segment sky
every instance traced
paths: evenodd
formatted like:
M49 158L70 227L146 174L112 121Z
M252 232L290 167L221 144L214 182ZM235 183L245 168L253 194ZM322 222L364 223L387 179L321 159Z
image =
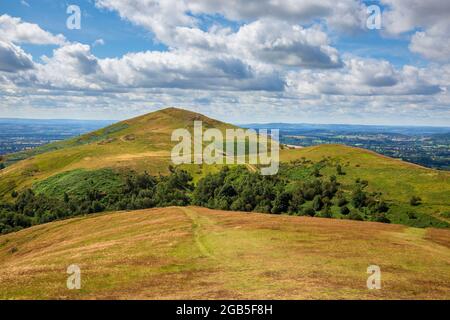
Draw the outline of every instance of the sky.
M171 106L188 109L225 121L235 123L280 122L450 126L450 0L382 0L378 1L338 0L85 0L0 0L0 117L59 119L108 119L121 120Z

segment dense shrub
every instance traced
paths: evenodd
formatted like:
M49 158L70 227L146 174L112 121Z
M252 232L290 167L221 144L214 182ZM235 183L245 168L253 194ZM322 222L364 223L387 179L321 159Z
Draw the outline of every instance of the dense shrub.
M340 213L351 219L360 220L364 217L369 220L387 222L386 213L389 209L388 205L380 199L380 195L367 193L362 189L361 180L357 183L351 197L351 203L355 209L350 212L346 198L335 176L328 178L321 178L314 172L306 178L293 181L284 175L266 176L248 170L243 166L230 168L225 167L217 173L209 174L198 181L195 187L192 183L192 178L188 172L171 167L169 176L153 176L145 172L140 174L131 171L115 172L108 170L97 172L93 183L87 178L79 183L80 187L66 188L57 187L58 178L63 178L76 183L76 175L81 174L86 177L86 172L76 172L67 174L44 183L34 190L26 190L20 193L13 191L13 203L0 205L0 232L5 233L18 230L32 225L84 214L108 211L145 209L156 207L196 205L220 210L249 211L277 214L285 213L332 218L332 205L337 204L340 208ZM45 193L44 190L59 191L55 193ZM314 165L315 171L320 171L319 165Z
M21 193L14 192L15 200L13 204L0 206L0 233L6 233L30 226L34 224L44 223L67 217L106 211L121 210L129 210L169 206L184 206L190 204L190 194L193 188L191 184L192 177L187 172L180 170L174 170L169 176L152 177L148 173L138 174L131 172L125 178L122 190L115 193L102 192L94 188L88 189L82 194L72 195L64 192L62 198L50 197L36 193L29 189Z
M417 206L421 204L422 199L420 197L416 196L412 196L410 200L410 205L413 206Z
M336 171L338 175L345 175L345 173L342 169L342 167L339 163L336 167Z
M388 219L385 213L376 213L373 217L373 221L378 222L386 223L390 223L391 222L390 219Z
M312 208L316 211L320 211L322 209L323 205L322 199L321 196L317 195L314 198L312 205Z
M258 173L253 173L241 167L230 169L226 167L218 173L214 174L210 174L200 180L192 195L192 203L196 205L210 207L208 208L242 211L259 211L269 213L281 213L299 209L293 201L293 194L285 189L287 181L275 176L263 176ZM295 199L298 200L304 196L297 194Z
M315 216L316 213L314 209L310 207L307 207L303 209L302 213L303 215L312 216L310 217Z
M349 208L347 206L343 206L342 208L341 206L340 213L344 215L348 215L350 212Z
M337 205L340 207L342 207L348 204L348 202L345 197L341 196L342 197L338 197L337 201Z
M352 197L352 203L355 208L361 208L366 206L367 196L365 192L359 187L357 187L354 191Z
M349 215L348 216L347 215L348 219L353 220L362 221L363 219L363 217L356 211L351 211Z

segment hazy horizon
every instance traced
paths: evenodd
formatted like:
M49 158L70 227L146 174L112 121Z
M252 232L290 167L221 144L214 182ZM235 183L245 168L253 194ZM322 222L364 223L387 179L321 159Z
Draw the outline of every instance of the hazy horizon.
M376 126L391 127L422 127L443 128L450 129L449 125L408 124L397 124L375 123L346 123L338 122L334 123L330 122L281 122L276 121L272 122L245 122L247 123L229 122L235 125L241 126L258 125L272 125L276 124L291 125L331 125L354 126L363 126L372 127ZM148 113L143 113L132 117L120 119L94 119L72 118L48 118L14 117L0 117L0 121L5 120L12 120L47 121L53 121L96 122L114 123L126 120L143 115ZM223 120L219 118L215 118L216 120L223 121ZM214 118L214 117L207 115L208 116Z

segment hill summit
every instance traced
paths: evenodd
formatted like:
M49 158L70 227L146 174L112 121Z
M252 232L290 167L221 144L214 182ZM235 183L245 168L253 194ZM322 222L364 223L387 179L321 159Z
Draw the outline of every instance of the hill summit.
M24 152L8 155L6 159L8 166L0 172L0 199L4 202L12 202L12 195L30 188L37 192L49 196L62 193L79 183L84 184L82 189L91 188L91 182L100 190L104 190L115 184L115 175L132 171L139 173L147 172L153 176L164 175L170 173L171 159L171 151L176 142L171 141L172 131L183 128L193 131L194 121L202 121L203 128L217 128L222 131L237 127L207 117L197 113L176 108L167 108L114 124L104 128L75 138L46 145ZM450 220L450 173L426 168L380 155L368 150L340 145L319 145L311 147L296 149L285 148L280 151L281 171L277 178L287 179L294 185L321 180L337 179L348 197L352 196L355 186L361 186L369 196L380 197L386 200L391 208L389 212L392 222L416 226L429 226L446 225ZM196 183L208 174L218 172L221 165L192 164L184 164L181 169L187 170ZM409 202L414 198L420 198L419 204L412 206ZM258 167L246 166L252 171L258 171Z
M0 173L0 196L8 195L14 190L21 190L30 186L36 182L62 172L78 169L124 168L157 173L165 173L170 163L170 152L172 147L171 136L173 130L180 128L192 129L194 121L202 121L205 128L212 127L224 130L233 126L207 117L201 114L177 108L171 107L119 122L99 130L70 139L42 146L35 149L6 156L7 168Z

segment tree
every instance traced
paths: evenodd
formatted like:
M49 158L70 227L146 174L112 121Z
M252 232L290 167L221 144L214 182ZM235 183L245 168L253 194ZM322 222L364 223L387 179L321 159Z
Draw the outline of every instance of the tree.
M361 215L356 211L352 211L348 216L348 219L352 220L363 221L363 219Z
M314 217L315 213L314 209L310 207L306 207L305 209L304 207L303 213L302 211L303 215L307 215L312 217L313 215Z
M409 211L407 212L408 218L413 220L417 219L416 213L414 212Z
M342 169L342 167L339 163L336 167L336 171L338 175L345 175L345 173Z
M321 210L323 206L323 202L321 197L322 196L318 195L316 197L315 195L313 202L312 207L315 211L319 211Z
M358 187L353 193L352 198L352 202L355 208L360 208L365 206L365 204L367 197L365 191L364 193L360 187Z
M319 168L315 167L313 170L313 173L312 173L314 177L321 177L320 171Z
M0 165L0 170L4 169L5 168L5 164L1 162Z
M385 201L381 201L377 204L376 209L376 211L380 213L385 213L389 211L389 207L387 203Z
M391 222L390 219L388 219L385 213L376 213L373 218L373 221L385 223L389 223Z
M332 215L331 210L329 206L330 205L325 205L320 215L320 217L325 218L332 218Z
M417 206L421 204L422 199L420 197L416 196L412 196L410 200L410 205L413 206Z
M273 202L271 213L277 214L285 212L288 212L289 204L292 198L291 194L287 192L282 192L278 194L276 198Z
M289 211L295 213L293 212L298 212L303 204L305 203L305 198L304 200L303 194L301 190L295 190L295 192L293 192L291 200L290 199Z
M342 207L348 204L348 202L345 197L342 196L338 198L337 201L337 205L340 207Z
M348 215L350 212L349 208L346 206L342 206L344 207L341 207L340 211L342 215Z
M306 187L303 192L304 199L305 199L309 201L314 199L315 194L316 194L314 189L310 187Z

